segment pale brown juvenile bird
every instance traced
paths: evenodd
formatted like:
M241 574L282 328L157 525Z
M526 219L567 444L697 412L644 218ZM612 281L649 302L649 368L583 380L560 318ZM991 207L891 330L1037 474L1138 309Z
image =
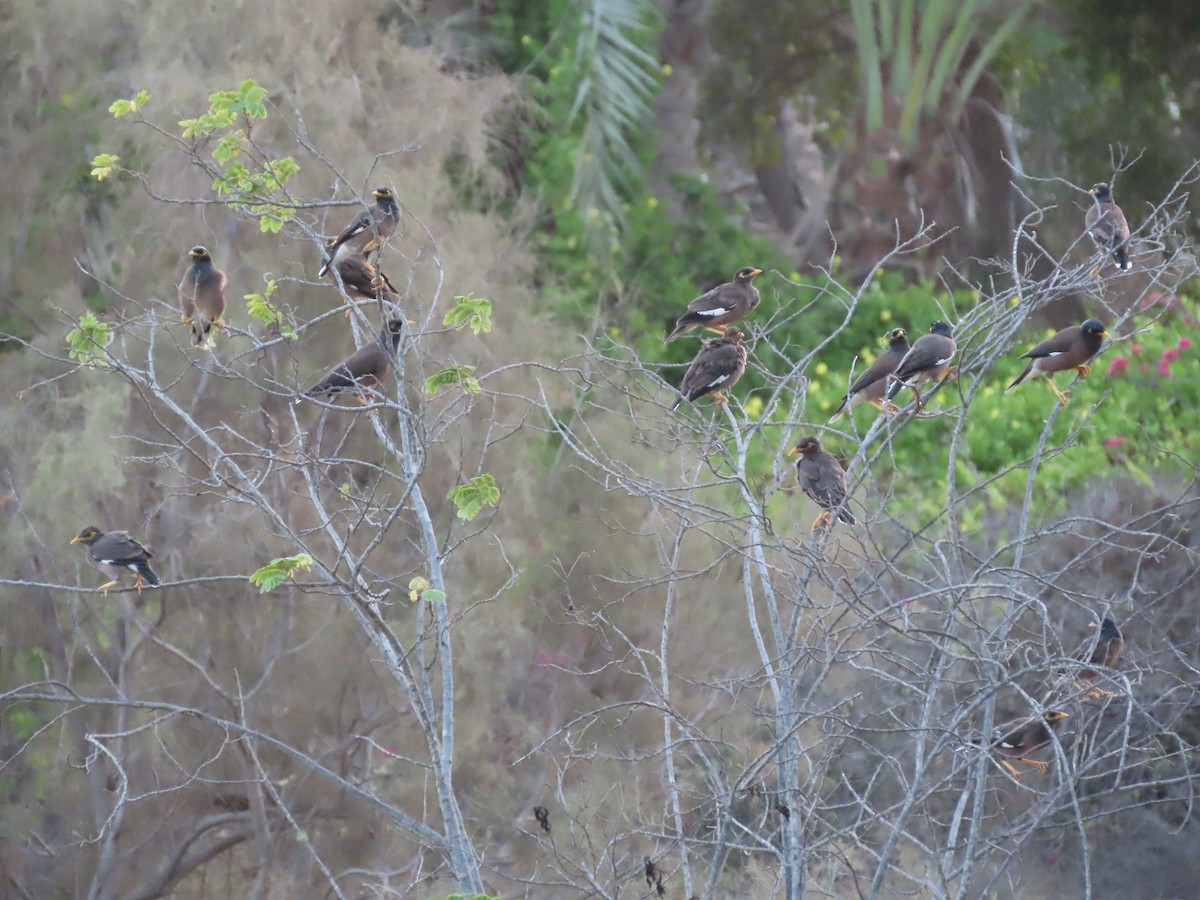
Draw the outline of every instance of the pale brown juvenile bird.
M824 450L816 436L809 436L800 440L794 448L789 451L789 455L800 455L796 465L799 484L806 495L821 507L822 511L812 526L812 531L830 524L832 512L836 511L839 519L853 526L857 521L846 505L847 489L844 469L836 457Z
M221 319L226 307L224 292L227 281L225 273L216 268L208 251L202 246L196 246L187 252L192 263L179 284L178 292L183 324L190 326L195 339L195 346L208 350L208 335L214 325L220 330L224 330L224 324Z
M906 331L902 328L896 328L890 332L888 349L878 356L870 366L850 385L846 395L829 421L833 422L840 418L846 411L863 402L869 403L882 410L889 378L901 363L910 348L907 339Z
M1119 270L1125 271L1132 267L1126 249L1130 236L1130 231L1125 215L1113 198L1110 186L1106 183L1097 183L1088 191L1093 195L1095 203L1087 209L1085 216L1085 225L1087 232L1097 246L1111 254ZM1100 268L1098 264L1093 274Z
M762 273L761 269L753 267L743 267L736 273L732 282L722 284L708 291L690 302L684 315L679 318L674 329L664 342L670 343L681 335L697 328L704 327L714 331L721 331L726 326L742 319L758 306L761 298L758 290L752 284L753 279Z
M743 343L744 333L735 327L728 327L717 337L704 341L699 351L683 377L678 396L672 406L672 411L685 401L692 402L711 393L718 404L726 402L725 392L734 386L744 373L747 363L747 350Z
M400 219L400 210L391 190L385 186L374 190L372 194L376 204L361 212L327 247L326 256L317 275L324 276L332 263L338 262L345 256L355 252L369 253L381 246L395 231Z

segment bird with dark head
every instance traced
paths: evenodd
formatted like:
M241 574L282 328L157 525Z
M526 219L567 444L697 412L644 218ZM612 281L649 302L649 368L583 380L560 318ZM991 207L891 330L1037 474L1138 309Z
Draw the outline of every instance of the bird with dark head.
M748 354L743 342L745 333L733 326L726 328L718 337L705 340L683 377L678 395L671 408L676 409L685 401L692 402L710 393L718 405L726 402L725 392L732 388L743 375L747 364Z
M112 580L100 587L101 592L106 595L109 589L117 585L125 572L133 572L136 580L136 589L140 594L144 583L155 588L161 582L151 568L149 561L154 555L124 531L103 532L97 526L87 526L69 543L87 545L89 562Z
M1127 253L1127 246L1130 236L1130 231L1125 215L1113 198L1111 187L1106 183L1097 183L1088 191L1094 196L1094 202L1087 210L1085 217L1085 227L1088 234L1101 250L1111 254L1119 270L1126 271L1132 266ZM1099 263L1092 271L1093 276L1099 271Z
M863 402L867 402L881 410L884 410L885 394L889 378L895 371L910 349L904 328L894 328L888 336L888 348L874 360L868 368L856 379L851 383L845 396L829 421L836 421L848 410Z
M1020 358L1032 360L1006 390L1006 394L1035 374L1045 374L1047 382L1063 407L1067 405L1069 391L1060 391L1053 381L1053 373L1071 370L1077 371L1082 378L1090 373L1089 361L1098 354L1109 335L1100 321L1096 319L1088 319L1079 326L1074 326L1064 329L1037 345Z
M846 505L847 489L844 469L836 457L824 450L817 436L809 436L801 439L793 449L789 451L789 456L800 456L796 463L798 481L805 494L823 509L811 529L825 528L830 522L832 513L836 511L839 519L853 526L857 521Z
M744 318L760 304L759 290L752 285L753 279L762 273L761 269L748 266L738 270L732 282L722 284L708 291L690 302L685 313L678 319L674 328L664 341L668 344L685 333L701 327L719 332L727 326Z
M334 395L344 392L354 392L362 405L368 405L366 391L381 383L391 372L393 360L406 324L405 319L395 318L388 321L376 339L364 345L337 365L320 381L294 402L299 403L303 397L317 397L323 395Z
M1085 697L1095 698L1116 696L1115 694L1093 686L1093 681L1103 673L1094 667L1111 670L1116 667L1123 655L1125 643L1123 635L1113 619L1108 616L1102 619L1098 636L1086 638L1075 651L1074 659L1088 664L1079 671L1075 684L1077 688L1085 691ZM1089 627L1096 628L1095 623L1090 623Z
M891 375L891 381L885 393L885 400L891 401L903 386L908 386L913 392L918 413L924 408L916 385L931 381L941 382L950 376L949 365L956 351L956 344L951 334L950 326L942 321L934 321L930 326L930 331L916 340Z
M357 216L331 241L326 244L325 258L317 275L324 276L331 265L338 262L345 256L355 252L369 253L381 247L396 230L400 217L400 210L392 191L385 186L373 190L374 205L366 209Z
M221 319L226 307L224 292L227 282L226 274L215 267L208 250L202 246L196 246L187 251L191 264L178 286L178 297L181 308L183 324L190 326L195 340L195 346L209 350L208 337L214 324L221 331L226 327Z
M1009 760L1029 764L1044 775L1050 764L1046 761L1027 758L1029 754L1051 743L1054 739L1052 732L1062 720L1070 717L1066 711L1050 711L1042 715L1007 721L996 726L987 742L971 739L968 743L993 749L1005 758L999 762L1016 780L1020 781L1021 773Z

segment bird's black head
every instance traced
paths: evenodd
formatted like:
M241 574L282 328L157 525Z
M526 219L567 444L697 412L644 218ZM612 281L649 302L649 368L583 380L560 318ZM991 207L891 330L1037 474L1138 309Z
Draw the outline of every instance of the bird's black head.
M1105 617L1102 621L1101 625L1100 636L1101 639L1108 639L1116 637L1119 633L1117 626L1114 620L1109 617Z
M1095 198L1097 202L1108 202L1112 200L1112 192L1109 184L1105 183L1096 183L1089 191Z
M1043 720L1051 726L1055 725L1061 720L1069 717L1068 713L1064 711L1050 711L1042 715Z
M905 329L899 327L892 330L888 336L890 350L908 346L907 339L907 334Z
M762 273L761 269L748 266L738 270L735 275L735 281L739 283L750 283L756 277Z
M393 199L393 194L389 187L379 187L372 192L372 196L378 201L390 200Z
M94 543L103 536L104 532L96 526L88 526L81 531L77 536L70 541L71 544L83 544L90 545Z
M940 320L932 322L929 329L930 333L941 335L947 337L951 337L951 327L946 323Z
M1097 338L1102 340L1110 336L1101 322L1096 319L1088 319L1081 324L1080 331L1084 336Z
M398 318L394 318L387 321L380 335L380 339L385 345L389 345L394 353L398 345L406 323L404 319Z
M792 456L797 455L802 455L806 456L812 453L819 452L822 448L818 437L814 436L808 436L801 439L788 455Z
M211 256L205 247L197 245L192 248L188 251L188 255L194 262L211 262Z

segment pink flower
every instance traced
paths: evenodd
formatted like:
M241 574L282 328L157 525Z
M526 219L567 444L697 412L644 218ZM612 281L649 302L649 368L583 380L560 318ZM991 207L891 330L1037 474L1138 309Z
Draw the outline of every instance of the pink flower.
M1142 349L1141 345L1135 343L1131 345L1130 352L1131 350L1132 355L1137 356L1141 355Z
M1185 350L1190 349L1193 345L1192 340L1186 337L1181 337L1178 342L1177 346L1179 350Z
M1112 377L1118 373L1123 373L1128 369L1129 361L1125 356L1116 356L1110 363L1106 371L1106 377Z
M1122 446L1125 442L1125 438L1122 436L1115 436L1104 441L1104 449L1111 449Z
M1180 353L1178 349L1174 347L1164 349L1162 353L1160 361L1172 362L1178 359L1180 355Z
M1163 358L1158 361L1157 367L1159 376L1165 379L1168 379L1172 377L1169 361Z

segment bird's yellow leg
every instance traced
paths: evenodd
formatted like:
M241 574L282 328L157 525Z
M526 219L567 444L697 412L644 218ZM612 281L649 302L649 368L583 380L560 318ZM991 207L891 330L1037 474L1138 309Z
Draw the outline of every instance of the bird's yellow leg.
M814 523L811 530L816 531L822 529L828 525L831 519L830 511L826 510L823 510Z
M136 573L135 577L136 579L136 589L138 594L142 594L143 582L143 578L140 573Z
M1090 680L1084 679L1074 681L1075 688L1084 692L1084 699L1095 699L1118 696L1116 693L1104 690L1094 686Z
M213 324L215 325L220 332L225 332L226 328L226 324L222 318L218 318Z
M715 390L712 394L714 401L717 405L722 405L727 402L727 398L723 393Z
M186 314L181 314L181 321L184 326L191 326L192 318Z
M1080 374L1080 377L1086 377L1090 374L1091 368L1089 365L1085 364L1080 365L1073 368Z
M716 326L705 326L705 330L717 334L723 334L728 327L727 325L718 325Z
M1036 768L1039 774L1045 774L1049 767L1049 762L1024 758L1019 758L1018 761L1026 763Z
M1021 773L1011 764L1004 759L999 760L1001 766L1007 770L1015 780L1020 781L1021 779Z
M924 412L924 408L918 388L915 386L911 386L915 401L918 414Z
M1060 390L1055 384L1052 377L1047 376L1046 381L1059 400L1060 405L1064 408L1068 405L1068 400L1069 390L1065 391Z
M119 584L119 579L115 579L103 585L101 585L99 589L103 595L107 595L109 589Z

